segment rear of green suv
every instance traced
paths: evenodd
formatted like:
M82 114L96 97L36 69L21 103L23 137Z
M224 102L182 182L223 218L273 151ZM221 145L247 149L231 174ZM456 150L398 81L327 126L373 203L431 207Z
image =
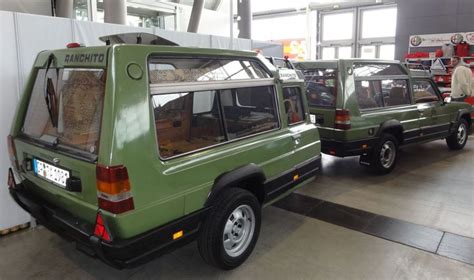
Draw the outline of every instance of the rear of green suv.
M303 72L307 85L306 95L310 109L311 119L319 128L322 144L322 152L339 157L360 156L360 163L369 166L378 173L388 173L394 168L398 155L398 147L446 138L450 149L462 149L467 142L467 132L471 123L469 104L444 101L437 87L433 82L429 74L423 71L411 71L397 61L370 60L364 59L339 59L341 60L297 62L294 67Z
M10 154L14 170L9 177L10 192L17 203L50 229L75 240L79 249L95 256L116 267L129 267L197 238L200 252L207 262L224 269L231 269L241 264L250 254L257 240L260 226L260 209L314 178L320 167L320 144L318 130L310 121L304 94L304 82L287 73L284 77L262 56L248 52L146 45L115 45L99 47L84 47L42 52L38 55L14 120L9 141Z

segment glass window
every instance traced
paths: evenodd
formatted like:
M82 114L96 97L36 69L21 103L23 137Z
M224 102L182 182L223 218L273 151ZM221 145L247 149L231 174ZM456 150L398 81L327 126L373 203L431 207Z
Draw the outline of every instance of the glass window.
M365 39L370 38L391 37L395 37L396 26L397 18L397 8L387 8L383 9L376 9L364 10L362 13L362 38Z
M313 106L334 107L336 100L336 69L313 69L309 70L302 70L305 77L306 87L307 85L306 95L308 102L308 106Z
M353 38L353 23L354 12L345 12L347 13L327 14L323 15L323 28L322 39L323 41L342 40L348 40Z
M87 0L73 0L73 10L75 18L75 19L80 20L87 21L89 17L88 16L88 5Z
M382 80L383 102L385 106L397 106L401 105L410 104L410 99L409 94L407 88L407 80Z
M383 107L383 100L382 93L380 85L380 81L356 81L355 86L356 95L359 106L359 109L363 110L364 109L371 109L376 108Z
M204 91L200 92L193 92L170 94L162 94L152 96L158 145L160 154L162 158L167 158L217 144L225 141L225 138L220 120L218 107L215 101L216 91Z
M274 17L268 18L254 19L252 22L252 39L257 40L267 41L274 40L284 40L302 38L306 38L306 32L305 28L295 28L295 26L307 26L307 19L306 14L296 14L298 15L293 15ZM252 1L252 7L255 2L260 2L258 1ZM271 4L273 7L274 3Z
M292 124L301 122L305 119L304 114L304 109L302 101L301 92L300 88L296 87L287 87L283 89L283 94L285 110L287 116L288 124Z
M39 70L36 78L23 127L23 132L27 135L40 141L45 141L51 144L56 144L62 148L72 147L93 154L97 154L105 88L105 72L101 69L70 69L50 69L46 74L46 69Z
M268 78L270 76L258 63L253 61L240 60L201 58L163 58L155 59L151 60L149 67L150 73L150 83L168 83L191 82L218 81L229 80L252 79Z
M324 47L322 50L322 59L334 59L336 58L335 53L335 48L333 47Z
M430 81L426 80L414 80L413 83L413 92L415 103L423 103L439 101L440 100L438 95L437 95L436 91L433 87L433 85Z
M350 47L339 47L338 50L338 58L340 59L344 59L351 58L352 56L352 47L348 46Z
M358 63L354 63L354 73L356 77L368 77L372 76L393 75L406 75L405 71L397 64L378 64L374 63L372 64Z
M275 95L273 86L263 86L259 87L254 87L224 90L221 91L220 99L225 121L225 125L227 129L227 136L229 140L235 139L262 132L273 129L278 127L278 120L275 99Z
M395 56L395 45L391 44L387 45L381 45L380 48L380 53L379 57L382 59L389 60L393 60Z
M361 48L361 52L360 57L366 59L372 59L376 58L376 46L362 46Z

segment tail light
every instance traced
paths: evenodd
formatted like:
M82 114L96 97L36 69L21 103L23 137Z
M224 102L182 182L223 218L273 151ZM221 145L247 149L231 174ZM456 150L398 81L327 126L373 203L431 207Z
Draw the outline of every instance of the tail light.
M349 110L343 109L338 109L336 110L335 121L335 127L336 129L347 130L351 128L351 123Z
M109 241L108 242L112 241L112 237L109 232L108 228L104 220L101 212L99 211L98 210L96 217L96 221L94 229L94 235L105 241Z
M8 148L9 156L11 163L12 167L16 168L15 169L15 170L19 170L19 166L18 161L16 157L16 151L14 143L13 136L12 135L8 135L7 138Z
M134 204L129 181L128 173L126 167L122 166L123 165L110 167L108 166L97 165L96 170L99 209L100 208L115 214L118 214L129 211L134 209Z

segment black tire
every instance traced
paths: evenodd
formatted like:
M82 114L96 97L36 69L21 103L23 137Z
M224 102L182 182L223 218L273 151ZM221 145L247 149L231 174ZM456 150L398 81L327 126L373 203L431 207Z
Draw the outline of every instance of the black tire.
M377 174L387 174L391 172L394 168L396 164L398 157L399 150L398 149L399 145L398 141L392 134L384 133L380 138L378 143L372 151L371 156L371 161L370 166L372 171Z
M446 142L448 146L451 150L459 150L463 149L467 142L468 136L468 124L466 120L462 118L461 118L452 134L446 138Z
M261 207L257 199L253 194L246 190L238 188L229 188L219 195L216 200L210 213L201 226L200 233L198 240L198 249L203 259L209 264L225 270L229 270L239 266L249 257L257 241L259 235L261 220ZM224 235L225 227L228 221L232 226L232 234L234 234L234 228L239 231L239 224L236 225L236 220L231 221L231 215L234 211L238 211L239 207L243 207L247 211L252 210L254 217L253 222L253 234L249 233L248 238L245 238L245 232L240 225L240 231L243 235L242 240L246 240L246 246L235 246L242 248L240 253L236 252L237 255L231 255L224 246L224 236L230 240L229 235ZM242 218L243 224L248 223L252 224L250 220L251 214L247 214L248 220ZM247 232L252 232L251 230L247 230ZM238 238L236 234L234 238ZM244 225L243 229L247 228Z

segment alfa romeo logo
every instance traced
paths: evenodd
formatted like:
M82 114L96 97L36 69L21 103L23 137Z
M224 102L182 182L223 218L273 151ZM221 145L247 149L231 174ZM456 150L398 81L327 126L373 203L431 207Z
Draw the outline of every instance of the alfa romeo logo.
M422 42L422 38L420 36L416 35L417 36L412 36L410 40L411 45L414 46L419 46Z
M453 44L457 44L461 42L461 40L462 42L464 38L462 34L458 33L455 34L451 36L451 41Z

